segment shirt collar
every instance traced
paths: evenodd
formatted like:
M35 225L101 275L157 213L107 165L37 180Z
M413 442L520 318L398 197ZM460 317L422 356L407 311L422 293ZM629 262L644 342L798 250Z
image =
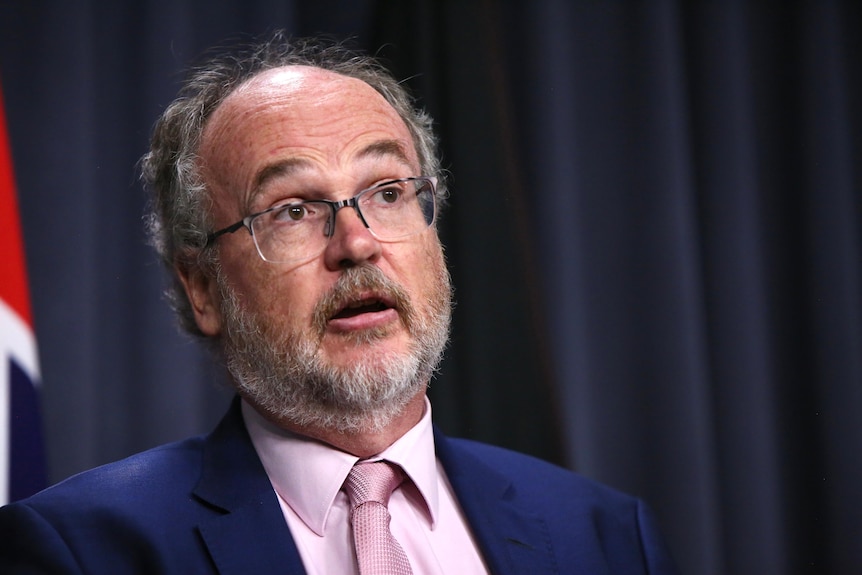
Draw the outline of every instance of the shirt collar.
M319 441L281 429L263 417L243 400L242 413L253 444L276 492L314 533L323 537L329 512L350 470L359 458ZM423 416L417 424L384 451L368 460L386 460L400 465L422 496L432 525L436 522L438 515L438 482L430 403L426 396Z

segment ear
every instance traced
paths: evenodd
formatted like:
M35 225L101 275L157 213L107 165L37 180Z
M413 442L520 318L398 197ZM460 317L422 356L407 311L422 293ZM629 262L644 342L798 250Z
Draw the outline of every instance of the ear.
M198 327L204 335L212 337L216 336L221 332L222 322L219 301L219 292L215 279L205 272L199 266L176 263L175 270L184 288L192 309Z

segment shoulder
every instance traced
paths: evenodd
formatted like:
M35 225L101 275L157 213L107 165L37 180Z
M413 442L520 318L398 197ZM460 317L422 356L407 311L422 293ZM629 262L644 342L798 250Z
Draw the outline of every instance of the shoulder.
M646 509L644 503L637 498L562 467L528 455L502 448L469 440L440 437L438 441L438 456L462 504L471 505L466 501L486 497L488 492L497 493L500 498L543 517L555 529L567 531L573 522L583 524L599 524L613 529L636 530Z
M212 513L196 502L193 491L200 478L202 455L202 439L191 439L156 448L76 475L31 497L0 508L0 573L147 573L164 572L157 565L167 555L180 562L199 561L203 554L192 552L201 545L191 526ZM202 572L195 565L187 572Z
M597 564L605 565L604 572L673 574L677 572L652 513L643 501L564 468L525 454L469 440L447 438L438 434L437 441L438 456L461 505L478 535L488 541L500 540L496 532L508 517L517 517L518 533L524 533L530 524L535 541L544 540L552 550L556 564L567 566L565 572L594 572Z
M199 437L161 446L136 454L125 459L95 468L73 476L19 503L40 512L50 514L54 511L69 515L78 510L88 513L96 512L100 509L118 509L150 506L177 498L187 498L200 476L203 440Z
M558 498L560 493L577 493L580 500L596 500L624 505L635 504L635 498L570 470L529 455L500 447L466 439L440 437L443 448L454 467L484 466L503 477L522 493L530 493L535 492L537 496L545 495Z

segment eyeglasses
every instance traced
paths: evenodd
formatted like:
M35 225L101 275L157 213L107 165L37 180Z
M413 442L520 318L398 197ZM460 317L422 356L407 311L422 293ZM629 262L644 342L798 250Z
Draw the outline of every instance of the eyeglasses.
M259 254L264 261L275 263L289 263L317 256L324 251L335 230L336 213L342 208L352 207L368 230L379 240L388 242L402 240L420 233L430 227L434 221L436 212L436 178L422 176L390 180L363 190L351 198L339 201L322 200L310 200L279 205L248 216L237 222L207 236L207 248L221 235L233 233L243 227L249 230Z

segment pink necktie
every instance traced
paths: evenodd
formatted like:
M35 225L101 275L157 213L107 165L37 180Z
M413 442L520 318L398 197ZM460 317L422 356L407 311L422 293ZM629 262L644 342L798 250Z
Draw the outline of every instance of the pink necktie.
M389 529L390 515L387 507L391 493L404 479L401 469L384 461L369 463L358 463L352 469L345 482L345 490L351 502L351 520L359 570L362 575L413 575L406 554Z

